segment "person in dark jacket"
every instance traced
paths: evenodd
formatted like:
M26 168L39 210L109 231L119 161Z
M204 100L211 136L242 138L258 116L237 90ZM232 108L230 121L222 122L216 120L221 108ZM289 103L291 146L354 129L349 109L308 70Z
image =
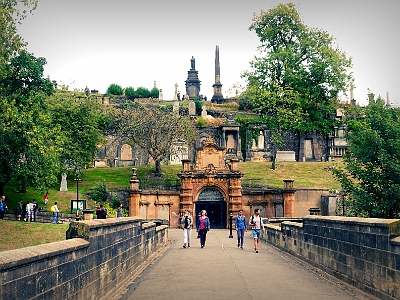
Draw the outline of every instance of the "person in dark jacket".
M206 240L206 235L207 233L210 229L210 222L208 217L207 216L207 212L204 210L201 211L201 216L200 216L197 221L196 228L197 232L199 232L201 248L204 248Z

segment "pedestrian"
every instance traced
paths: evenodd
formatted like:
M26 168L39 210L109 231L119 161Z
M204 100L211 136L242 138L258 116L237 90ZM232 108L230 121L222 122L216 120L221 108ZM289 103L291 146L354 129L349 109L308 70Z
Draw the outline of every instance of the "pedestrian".
M38 209L38 204L34 198L32 203L33 207L32 214L31 222L36 222L37 211Z
M107 210L102 206L104 205L100 205L101 211L101 217L102 219L106 219L107 217Z
M122 202L117 209L117 218L119 218L123 217Z
M96 208L96 218L98 219L102 219L102 210L99 204Z
M5 211L7 210L7 206L5 200L5 196L2 196L0 199L0 219L2 220L4 219Z
M243 251L244 237L244 232L247 231L246 217L243 214L243 209L240 209L235 219L235 228L237 232L238 247L240 247Z
M58 220L58 216L59 210L57 204L57 202L55 202L53 206L52 205L51 210L53 214L53 218L51 223L59 224Z
M25 216L24 221L29 222L30 222L31 210L31 206L30 201L28 201L25 208Z
M201 216L198 218L196 226L197 231L199 234L200 238L200 242L201 248L204 248L205 245L207 232L210 230L210 222L208 217L207 216L207 212L204 210L201 211Z
M182 216L181 221L181 222L183 229L184 241L183 248L190 248L191 237L191 233L193 225L193 219L188 210L185 210L184 212L184 216Z
M46 192L43 197L44 203L46 206L48 202L48 192Z
M254 241L254 249L255 253L258 253L258 249L259 241L261 235L261 231L263 231L263 223L262 218L260 215L260 209L255 209L254 213L255 214L250 217L250 225L252 230L252 234Z
M21 198L18 203L17 210L17 220L20 221L21 219L21 217L23 213L23 201Z

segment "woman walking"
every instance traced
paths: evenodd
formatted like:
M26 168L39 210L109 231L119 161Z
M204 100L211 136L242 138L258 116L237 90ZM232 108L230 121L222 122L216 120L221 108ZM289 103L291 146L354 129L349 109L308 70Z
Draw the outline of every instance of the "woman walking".
M196 229L199 234L200 238L200 242L201 248L204 248L206 240L206 235L207 233L210 229L210 223L209 219L205 210L202 210L201 212L201 216L198 218L196 226Z

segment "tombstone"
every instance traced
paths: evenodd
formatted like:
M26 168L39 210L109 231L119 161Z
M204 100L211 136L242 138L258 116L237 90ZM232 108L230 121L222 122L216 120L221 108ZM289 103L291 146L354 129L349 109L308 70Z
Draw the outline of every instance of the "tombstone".
M207 116L207 111L205 106L202 107L201 117L206 118Z
M178 89L178 85L176 82L175 87L175 91L173 99L175 101L179 100L178 99L177 94L178 92L177 87Z
M173 112L179 115L179 102L177 101L175 101L173 105Z
M68 191L67 184L67 175L68 174L64 173L62 174L62 178L60 186L60 191Z
M163 100L163 96L162 89L160 89L159 92L159 100Z
M192 102L189 102L189 115L191 116L195 116L196 114L196 107L194 101L190 101Z
M258 149L264 149L264 138L263 131L260 131L258 138Z

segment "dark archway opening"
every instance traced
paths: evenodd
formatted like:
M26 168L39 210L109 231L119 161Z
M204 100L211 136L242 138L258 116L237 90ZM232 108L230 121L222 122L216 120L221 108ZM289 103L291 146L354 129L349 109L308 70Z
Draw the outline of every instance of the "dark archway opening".
M198 199L196 203L196 220L202 210L206 210L211 224L211 228L226 228L227 223L227 209L225 199L222 193L219 189L215 188L206 188L199 194Z

